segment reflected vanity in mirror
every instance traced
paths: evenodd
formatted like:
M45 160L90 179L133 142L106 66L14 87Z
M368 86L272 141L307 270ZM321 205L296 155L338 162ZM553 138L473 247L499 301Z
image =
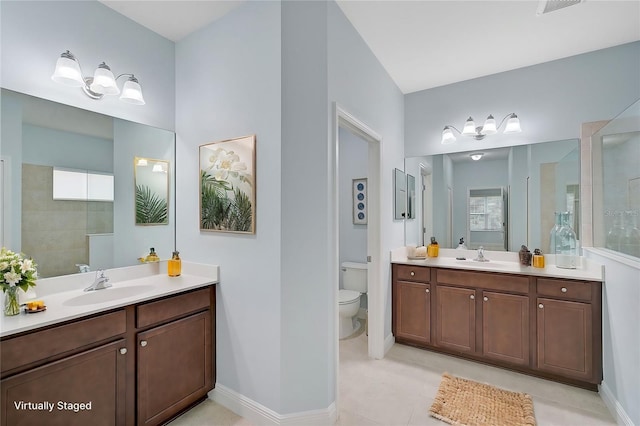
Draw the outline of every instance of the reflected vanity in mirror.
M161 258L168 258L175 247L175 204L169 194L173 189L175 137L173 132L123 120L3 89L1 95L1 124L0 167L1 197L0 244L16 251L22 251L36 261L40 276L47 277L76 273L87 264L91 270L136 265L138 257L147 253L150 247L154 247ZM134 222L136 206L133 163L135 156L158 159L155 163L163 163L166 173L152 173L158 177L145 181L147 186L158 185L159 198L165 200L165 212L158 221L169 226L141 227ZM111 195L53 196L54 170L71 172L78 176L86 176L88 193L94 180L109 181Z
M168 212L169 192L169 161L139 157L135 157L134 161L135 195L135 215L136 225L167 225L169 216Z
M579 140L566 140L483 150L481 158L475 161L471 156L477 151L405 158L405 173L419 176L415 185L416 197L416 219L405 221L405 244L422 245L429 241L429 236L435 236L441 247L455 248L460 238L464 237L468 247L474 249L481 245L486 249L516 251L524 244L531 248L540 248L543 253L549 253L550 241L550 231L554 225L554 211L570 212L574 229L579 229Z
M405 174L403 171L396 168L394 171L394 219L399 220L405 219L406 215L407 188Z

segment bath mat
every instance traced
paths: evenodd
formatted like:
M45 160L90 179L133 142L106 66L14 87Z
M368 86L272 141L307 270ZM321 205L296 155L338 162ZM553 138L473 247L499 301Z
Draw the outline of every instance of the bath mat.
M430 415L445 422L455 425L474 426L487 425L536 426L532 398L527 394L508 391L488 385L457 377L444 373L434 402L429 411Z

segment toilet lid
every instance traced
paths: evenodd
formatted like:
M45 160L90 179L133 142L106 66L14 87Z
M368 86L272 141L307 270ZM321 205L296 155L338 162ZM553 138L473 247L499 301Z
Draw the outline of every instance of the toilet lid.
M360 293L356 291L343 289L339 289L339 304L345 304L350 303L356 300L360 297Z

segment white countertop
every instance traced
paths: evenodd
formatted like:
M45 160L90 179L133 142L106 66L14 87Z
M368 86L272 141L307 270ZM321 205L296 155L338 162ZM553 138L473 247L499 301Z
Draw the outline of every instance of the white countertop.
M485 251L485 258L490 260L486 262L473 261L476 257L476 250L439 249L439 257L420 260L411 260L407 258L406 247L401 247L391 252L391 262L394 263L454 269L495 272L556 278L572 279L590 281L603 281L603 266L581 256L577 269L567 269L556 267L551 256L545 256L545 268L535 268L531 266L524 266L519 263L518 252L509 252ZM457 260L456 257L465 257L467 260Z
M43 300L47 308L45 311L36 313L24 313L14 316L0 316L0 337L6 336L106 311L125 306L218 283L218 266L182 262L182 274L177 277L169 277L166 272L166 261L155 263L107 270L106 275L110 278L111 288L84 293L84 289L92 283L96 272L76 274L39 280L35 288L38 300ZM110 300L101 301L103 296L115 295L126 287L138 287L135 292ZM77 301L84 297L89 303L78 305Z

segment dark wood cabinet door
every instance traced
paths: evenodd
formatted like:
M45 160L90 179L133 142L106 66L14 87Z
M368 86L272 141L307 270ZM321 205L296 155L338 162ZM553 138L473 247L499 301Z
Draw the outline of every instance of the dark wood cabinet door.
M436 345L445 348L467 353L476 351L476 330L475 309L476 303L475 299L476 291L472 289L457 287L437 286L436 341Z
M498 360L514 364L528 366L529 362L529 300L528 296L483 291L482 312L482 340L483 344L482 353L484 357Z
M26 425L69 426L76 425L82 426L121 425L125 424L125 396L126 354L124 339L65 358L8 378L1 381L2 409L0 424L13 426ZM44 402L50 403L49 407L30 405Z
M137 381L138 387L137 424L142 425L155 425L163 422L206 395L213 386L213 364L211 320L211 312L206 311L137 334Z
M586 380L592 379L593 373L592 304L541 298L537 298L537 353L538 357L537 368L543 371L559 374L568 377Z
M403 339L407 339L419 343L430 343L430 319L431 311L430 306L431 300L430 285L426 284L397 281L395 291L395 304L394 311L396 328L395 332L396 338Z

